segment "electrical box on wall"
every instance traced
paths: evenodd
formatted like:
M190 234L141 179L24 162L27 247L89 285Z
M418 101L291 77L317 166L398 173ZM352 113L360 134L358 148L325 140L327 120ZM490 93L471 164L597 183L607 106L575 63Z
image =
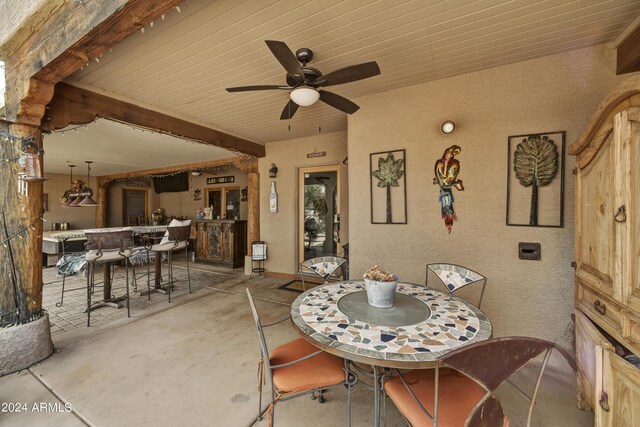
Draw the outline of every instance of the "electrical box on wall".
M540 243L522 242L518 242L518 255L520 259L527 260L541 260L541 247Z

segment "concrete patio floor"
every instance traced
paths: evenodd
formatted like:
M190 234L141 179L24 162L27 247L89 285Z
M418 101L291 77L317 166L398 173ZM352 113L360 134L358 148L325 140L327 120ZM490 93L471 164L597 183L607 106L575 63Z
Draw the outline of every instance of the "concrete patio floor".
M255 422L258 404L257 382L258 341L245 292L246 287L250 287L265 323L286 317L296 293L276 289L287 281L260 277L251 279L236 272L232 279L198 288L193 294L184 294L167 304L156 304L146 310L132 310L132 318L127 319L126 313L105 323L55 334L56 351L52 356L27 370L0 378L0 402L25 402L28 408L27 413L0 413L1 426L210 426L267 426L267 416L260 422ZM534 419L534 426L593 426L593 413L576 410L574 402L575 388L573 375L559 357L552 357L550 370L544 380ZM280 403L276 407L276 426L346 425L346 390L336 388L327 392L324 405L305 397ZM373 426L373 393L361 386L354 396L352 412L354 426ZM502 386L499 395L514 426L524 425L528 406L526 401L509 386ZM272 347L298 337L288 321L268 329L267 340ZM530 391L537 371L526 368L518 375L517 382ZM388 403L387 426L404 426L404 422L392 404ZM59 412L33 412L33 403L59 403ZM73 412L64 412L64 403L70 403ZM155 294L153 298L167 298Z

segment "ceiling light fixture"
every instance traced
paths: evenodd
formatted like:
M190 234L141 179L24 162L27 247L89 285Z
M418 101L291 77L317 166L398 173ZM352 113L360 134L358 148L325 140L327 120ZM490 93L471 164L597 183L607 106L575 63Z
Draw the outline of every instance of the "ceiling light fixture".
M93 191L89 188L90 182L90 173L92 161L86 161L88 170L87 173L87 187L84 188L84 192L89 193L82 200L79 204L79 206L86 207L93 207L98 206L98 203L92 199Z
M69 196L69 195L73 190L72 191L73 185L73 168L77 166L73 164L67 165L70 169L70 187L71 189L66 191L61 199L62 205L62 207L71 207L71 205L74 201L75 199L74 198Z
M298 105L303 107L310 106L314 104L319 100L320 96L319 92L312 88L307 86L303 86L297 88L290 92L290 99Z

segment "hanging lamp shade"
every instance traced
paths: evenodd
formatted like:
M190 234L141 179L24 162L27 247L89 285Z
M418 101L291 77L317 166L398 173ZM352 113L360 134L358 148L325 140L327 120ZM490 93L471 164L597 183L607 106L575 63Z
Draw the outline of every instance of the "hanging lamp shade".
M85 207L98 206L98 204L97 202L93 200L91 196L86 196L78 205L78 206Z
M64 207L70 207L71 205L75 200L75 198L73 198L69 197L66 202L61 206Z
M82 201L82 199L81 197L77 197L72 201L74 202L70 203L68 207L78 207Z
M87 186L86 190L90 192L90 194L83 198L78 204L78 206L85 207L91 207L98 206L98 204L91 196L93 195L93 191L88 187L90 184L90 175L91 165L94 161L84 161L87 165Z

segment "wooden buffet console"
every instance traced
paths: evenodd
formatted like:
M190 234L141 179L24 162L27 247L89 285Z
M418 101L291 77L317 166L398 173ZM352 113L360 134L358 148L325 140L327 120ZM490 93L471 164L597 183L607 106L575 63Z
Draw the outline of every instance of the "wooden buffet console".
M212 263L226 264L233 268L238 268L244 265L244 258L247 253L247 222L242 220L197 220L192 222L192 237L195 241L195 257L196 261Z
M569 153L576 156L576 215L575 224L576 286L575 297L576 319L576 347L578 371L578 406L584 409L591 407L595 412L595 426L637 426L640 419L640 369L633 364L640 352L640 74L626 81L606 98L600 106L582 135L569 149Z

